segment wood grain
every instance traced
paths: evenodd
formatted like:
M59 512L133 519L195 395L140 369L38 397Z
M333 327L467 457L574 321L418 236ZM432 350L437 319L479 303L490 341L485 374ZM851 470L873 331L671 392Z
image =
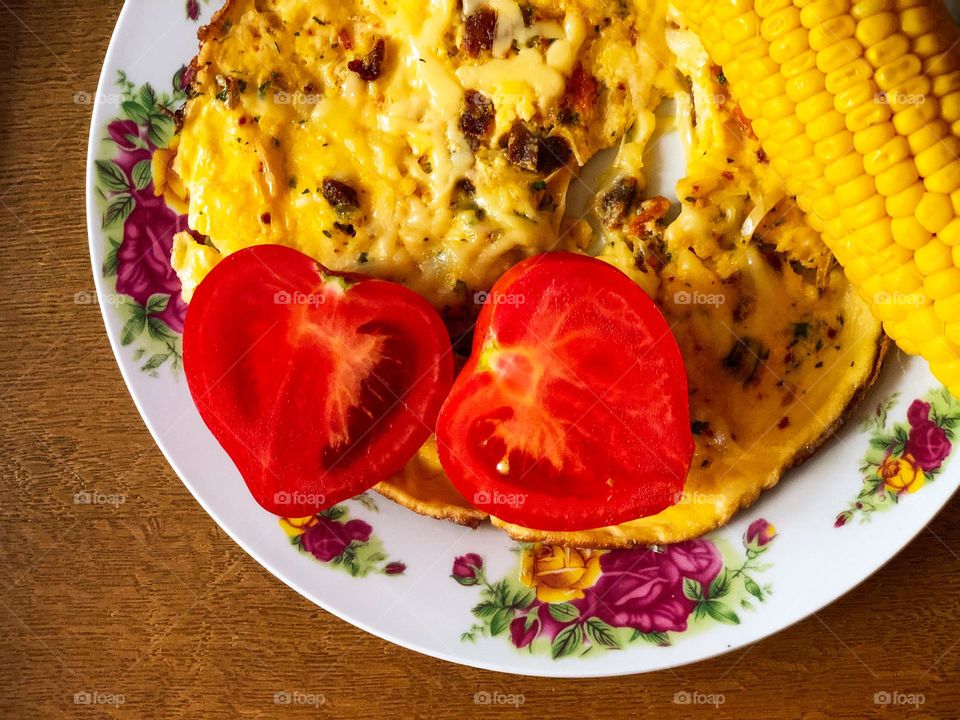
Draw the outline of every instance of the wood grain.
M619 679L559 681L512 677L455 666L387 644L327 614L289 590L240 550L195 503L155 448L127 393L111 355L96 305L76 304L74 294L93 290L84 223L83 176L90 107L74 104L74 92L93 92L120 0L78 3L61 0L0 0L0 59L7 75L0 87L0 279L4 293L0 319L0 455L3 471L0 498L0 717L235 718L239 717L438 718L473 716L585 717L670 717L858 718L872 716L956 717L960 711L960 508L956 501L893 562L865 584L821 613L751 648L674 671ZM82 490L124 494L127 501L115 508L74 504L73 494ZM923 693L920 709L876 705L875 692ZM676 692L723 694L720 709L679 705L672 702ZM121 707L75 705L74 694L85 691L123 695ZM322 706L277 706L273 695L285 691L324 696ZM473 701L480 691L520 694L522 706L481 706Z

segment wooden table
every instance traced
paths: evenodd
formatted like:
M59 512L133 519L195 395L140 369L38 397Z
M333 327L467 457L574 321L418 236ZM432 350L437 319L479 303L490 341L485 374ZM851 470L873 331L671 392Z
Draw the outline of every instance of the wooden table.
M576 718L588 716L691 717L696 710L711 717L957 717L960 713L960 506L956 500L891 564L852 593L815 616L746 650L673 671L619 679L566 681L519 678L455 666L390 645L329 615L289 590L238 548L190 497L154 445L121 381L95 304L76 304L76 292L93 292L84 218L84 167L90 108L73 102L76 91L93 93L120 1L73 3L66 0L0 0L0 50L5 70L0 109L0 276L5 297L0 310L0 455L3 471L0 494L0 718L120 717L149 718L325 717L354 718L505 716ZM74 494L82 490L124 494L127 501L115 508L74 504ZM480 691L521 694L521 707L476 705L473 696ZM723 695L719 710L673 703L676 692ZM877 693L922 693L920 709L875 704ZM273 697L280 691L324 696L323 705L277 706ZM120 706L75 704L74 695L85 691L123 695Z

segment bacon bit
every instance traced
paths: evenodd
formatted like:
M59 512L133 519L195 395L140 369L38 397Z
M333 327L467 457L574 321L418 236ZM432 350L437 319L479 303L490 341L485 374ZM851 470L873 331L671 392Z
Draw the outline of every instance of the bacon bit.
M638 184L636 178L627 176L617 179L611 188L600 196L598 203L598 208L601 219L605 227L612 228L620 225L632 207L636 198Z
M465 109L459 120L459 129L467 138L474 152L482 145L481 140L491 132L495 118L495 110L493 102L481 93L475 90L470 89L465 92Z
M739 104L738 104L733 109L731 113L738 126L741 131L750 138L755 140L757 138L753 131L751 122L744 114Z
M599 85L595 78L584 70L583 66L578 64L568 80L559 115L560 121L564 124L577 124L581 116L586 116L592 113L597 103L599 92Z
M669 211L671 203L666 197L660 196L655 196L642 202L640 206L640 211L637 215L634 222L642 224L662 219Z
M784 415L778 423L777 427L782 430L787 428L790 423L789 417Z
M385 54L385 41L382 39L378 39L373 48L365 58L355 58L348 63L348 69L358 74L362 80L369 82L377 80L380 77Z
M466 18L465 22L463 42L463 48L470 57L474 58L479 57L484 50L492 50L495 37L498 18L497 13L489 7L484 6Z
M559 169L568 163L572 155L572 151L567 143L563 138L555 136L550 136L541 140L538 152L537 165L537 172L544 174L549 174Z
M337 34L338 42L347 50L353 50L353 42L351 36L346 28L340 28Z
M327 202L339 212L348 212L358 208L360 204L357 191L349 185L340 181L330 178L324 178L321 184L322 193Z
M263 224L271 224L271 215L268 211L261 214L260 219Z

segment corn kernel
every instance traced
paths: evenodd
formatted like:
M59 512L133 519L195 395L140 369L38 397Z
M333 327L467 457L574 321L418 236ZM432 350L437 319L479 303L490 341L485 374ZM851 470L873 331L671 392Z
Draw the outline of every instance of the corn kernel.
M847 38L817 53L817 65L823 73L835 71L852 60L861 56L863 52L863 48L856 38Z
M960 91L960 69L934 78L933 83L933 93L938 96L948 95L955 92Z
M949 129L945 122L939 119L925 125L907 137L912 153L917 154L929 148L943 138L949 133Z
M956 346L960 346L960 322L945 322L945 336L949 342ZM960 376L956 379L960 380Z
M892 123L886 122L881 124L860 130L854 133L854 144L856 151L864 155L881 147L892 138L896 136Z
M936 112L936 108L932 117L927 107L933 107L933 103L925 101L919 104L914 104L907 108L896 113L893 118L894 126L899 134L907 136L915 132L934 119Z
M872 103L866 103L854 109L845 115L845 121L847 128L852 132L856 132L877 125L884 123L891 118L892 112L890 108L887 104L880 102L874 102Z
M910 42L904 35L897 33L882 40L878 43L866 49L865 56L872 66L876 68L886 65L909 52L910 48Z
M891 12L882 12L865 18L859 21L857 26L856 37L864 47L868 47L893 34L899 29L899 19L897 15Z
M917 249L914 256L914 260L919 270L924 276L928 276L939 271L952 266L952 261L951 248L939 239L935 238L921 248Z
M854 85L870 80L873 73L872 67L862 58L857 58L838 69L825 74L825 86L828 92L836 94Z
M864 174L838 187L835 194L843 205L850 205L859 203L865 200L877 192L874 180L871 176Z
M942 139L930 147L916 155L916 165L922 177L928 177L957 159L960 154L960 139L950 136Z
M948 195L936 193L926 193L918 205L916 212L917 219L923 227L932 233L936 233L945 227L955 216L951 201Z
M806 126L807 135L815 142L826 138L836 133L845 128L845 124L843 116L835 110L831 110ZM869 142L869 138L865 137L861 140L865 144ZM854 137L855 148L858 144L858 137ZM892 124L889 129L893 131ZM859 153L863 151L858 148Z
M814 153L817 160L826 165L843 156L849 153L853 150L853 134L845 130L829 138L819 142L814 147Z
M908 158L876 176L876 188L885 197L891 197L905 190L912 184L918 182L919 176L913 160Z
M906 82L920 73L922 68L920 59L911 54L906 54L875 70L874 79L882 89L888 90Z
M785 89L787 96L793 101L798 103L824 90L824 76L815 68L798 75L787 81Z
M925 178L923 182L926 189L931 192L935 192L947 194L951 194L960 188L960 161L954 160L944 167L935 173Z
M946 121L951 123L960 119L960 92L954 92L940 98L940 107L942 116Z
M755 0L755 11L762 17L768 17L781 9L791 5L792 0Z
M804 26L810 29L827 22L834 18L845 15L848 11L848 4L845 2L838 2L835 0L818 0L803 8L800 18Z
M779 67L779 71L785 78L790 79L808 71L816 68L816 53L812 50L806 50L795 57L786 63Z
M949 246L960 247L960 217L955 217L947 226L938 232L938 239Z
M896 136L879 149L864 155L864 168L868 174L877 175L885 171L897 163L911 156L910 148L906 139L901 136Z
M905 33L911 37L918 37L932 31L936 28L938 21L935 13L928 7L922 6L903 11L900 16L900 23Z
M775 41L800 26L800 11L795 7L791 5L784 8L763 19L760 26L760 36L769 42Z
M841 40L854 36L856 28L856 22L850 15L840 15L810 29L808 40L811 48L815 51L820 51Z
M892 0L860 0L854 3L850 10L851 16L859 20L890 10L894 9Z
M862 158L855 154L850 154L845 157L841 158L825 167L825 177L828 183L835 187L847 182L864 173Z
M771 58L781 65L788 61L808 48L807 39L807 30L802 27L798 27L772 42L771 41L769 53Z
M937 300L934 304L935 312L940 319L949 323L956 323L960 317L960 295L956 294L951 297L944 298Z
M880 194L875 194L866 200L845 209L841 215L843 222L853 231L864 227L886 216L884 199Z
M821 92L814 96L803 101L795 106L796 117L803 123L807 124L826 113L833 107L833 98L828 92Z
M916 208L923 196L925 192L924 186L920 182L915 182L901 192L888 196L886 200L886 204L887 212L891 218L905 217L914 215Z
M924 291L934 301L952 296L960 293L960 268L954 267L949 267L926 277L924 281Z
M929 241L932 236L912 215L908 217L896 218L891 221L891 228L894 240L898 245L911 250L915 250L921 247Z

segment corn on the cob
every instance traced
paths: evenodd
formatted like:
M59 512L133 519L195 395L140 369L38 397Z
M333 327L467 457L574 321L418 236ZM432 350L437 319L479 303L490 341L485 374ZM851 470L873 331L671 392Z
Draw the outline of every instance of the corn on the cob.
M901 349L926 357L935 376L960 397L960 46L960 34L939 0L672 0L686 22L699 35L711 59L722 68L733 95L751 124L772 164L859 291Z

